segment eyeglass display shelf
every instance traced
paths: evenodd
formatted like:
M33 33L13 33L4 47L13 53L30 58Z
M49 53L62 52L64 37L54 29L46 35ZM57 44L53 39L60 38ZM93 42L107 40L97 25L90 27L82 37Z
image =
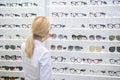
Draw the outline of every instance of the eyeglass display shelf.
M110 6L114 7L118 7L119 6L120 8L120 5L114 5L110 4L112 5L77 5L79 6L75 5L77 6L72 5L74 6L70 5L56 5L58 6L54 5L48 5L49 8L54 7L64 7L62 8L67 7L74 7L72 8L76 7L74 8L79 7L112 7Z
M53 73L54 77L56 75L61 75L68 76L72 77L70 76L74 76L87 77L95 77L108 78L113 78L114 79L115 78L120 79L120 77L112 76L108 76L98 75L94 75L90 74L92 75L88 74L76 74L64 73Z
M65 54L64 53L70 54L70 53L75 54L79 53L77 54L84 54L88 55L86 54L95 55L93 54L99 55L103 54L110 55L120 55L120 53L116 52L111 53L113 52L109 53L111 52L89 52L77 51L69 51L65 50L67 51L63 50L49 50L51 54L52 52L53 54L56 53L61 53Z
M78 42L82 43L86 42L89 43L93 42L102 43L100 42L105 43L112 43L117 42L115 43L120 43L120 41L114 40L115 41L105 40L78 40L66 39L49 39L49 41L54 41L52 42L56 41L61 42L63 41L64 42L68 41L73 42Z
M11 60L0 60L0 65L5 65L14 66L18 66L23 65L22 62L22 60L13 60L15 61Z
M0 76L15 76L24 77L24 71L10 71L0 70Z
M64 64L71 65L77 65L81 66L79 65L84 66L82 65L87 66L106 66L111 67L109 66L114 67L120 67L120 65L114 64L104 64L101 63L99 64L100 63L96 64L82 63L78 63L66 62L51 62L54 64L59 64L63 65L61 64L66 65Z

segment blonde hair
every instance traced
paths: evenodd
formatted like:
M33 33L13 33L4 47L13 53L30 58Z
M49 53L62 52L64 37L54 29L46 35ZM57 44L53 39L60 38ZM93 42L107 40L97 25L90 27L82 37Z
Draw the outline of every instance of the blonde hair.
M44 37L49 30L49 24L50 26L49 20L45 17L41 16L37 16L37 18L36 16L32 24L31 31L32 29L30 36L28 36L28 38L26 40L25 50L26 54L27 57L30 58L32 57L34 49L34 36L39 36Z

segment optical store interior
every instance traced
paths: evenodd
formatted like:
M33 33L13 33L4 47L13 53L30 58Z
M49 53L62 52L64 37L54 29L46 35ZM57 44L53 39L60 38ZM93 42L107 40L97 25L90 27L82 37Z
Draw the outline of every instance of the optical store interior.
M0 0L0 80L25 80L24 76L24 72L22 63L21 52L20 53L21 47L21 43L25 41L26 37L30 34L31 24L35 16L46 16L50 21L50 33L53 35L45 42L45 46L47 47L51 54L52 66L52 80L120 80L120 0Z

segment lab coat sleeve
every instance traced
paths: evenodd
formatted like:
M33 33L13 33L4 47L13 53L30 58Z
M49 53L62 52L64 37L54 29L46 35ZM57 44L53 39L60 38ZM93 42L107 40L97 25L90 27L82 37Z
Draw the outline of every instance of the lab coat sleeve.
M40 60L40 80L51 80L52 76L52 71L51 64L51 60L50 53L49 52L45 52L41 57L39 60Z

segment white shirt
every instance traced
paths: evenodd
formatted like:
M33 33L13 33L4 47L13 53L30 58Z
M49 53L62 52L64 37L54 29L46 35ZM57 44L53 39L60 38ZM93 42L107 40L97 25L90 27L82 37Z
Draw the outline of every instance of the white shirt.
M34 40L35 47L34 48L33 56L31 58L27 58L26 55L25 50L24 52L25 47L25 43L24 42L21 46L21 50L23 63L23 67L25 75L25 80L51 80L52 71L51 68L52 70L51 65L50 54L48 50L43 46L42 42L38 41L39 40Z

